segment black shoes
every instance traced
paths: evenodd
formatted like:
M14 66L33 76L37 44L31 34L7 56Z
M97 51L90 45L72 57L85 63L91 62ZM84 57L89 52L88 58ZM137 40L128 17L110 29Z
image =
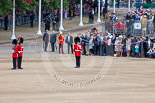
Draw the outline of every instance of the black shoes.
M16 70L16 68L11 68L11 70ZM22 68L17 68L20 69L24 69Z
M11 68L11 70L16 70L16 68Z
M73 67L76 68L81 68L79 67L75 66L77 67Z

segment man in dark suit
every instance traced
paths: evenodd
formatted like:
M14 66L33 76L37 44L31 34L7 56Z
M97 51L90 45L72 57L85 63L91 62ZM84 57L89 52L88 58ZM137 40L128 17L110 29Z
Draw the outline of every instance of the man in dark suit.
M34 17L34 13L32 12L30 15L31 28L33 28Z
M126 38L125 34L123 34L122 43L123 44L122 49L122 56L125 57L126 55Z
M115 34L113 34L112 37L111 41L113 48L113 54L115 54L115 44L114 46L116 39Z
M49 40L49 36L48 31L47 29L43 36L44 47L44 51L47 51L48 44Z
M55 32L53 31L51 35L50 36L50 40L52 52L55 52L55 45L57 36Z
M70 32L69 32L67 37L66 38L65 43L67 43L68 47L68 55L70 51L70 47L71 47L71 51L73 55L73 38L70 34Z
M4 23L5 27L4 30L8 30L8 15L6 15L4 19Z

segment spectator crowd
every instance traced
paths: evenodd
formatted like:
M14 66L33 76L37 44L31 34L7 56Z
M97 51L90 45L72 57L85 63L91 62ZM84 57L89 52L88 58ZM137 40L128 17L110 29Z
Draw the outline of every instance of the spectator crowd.
M141 23L142 27L142 35L145 36L146 36L148 33L151 37L155 31L155 11L152 9L153 10L149 9L143 9L143 6L139 6L141 7L136 10L138 11L134 11L128 12L126 16L124 17L126 17L127 27L127 32L130 32L131 30L130 26L134 24L132 23Z
M94 28L90 31L92 32L87 32L82 34L78 34L78 35L81 39L81 43L83 47L83 55L91 55L108 56L126 57L145 57L149 57L155 58L155 40L150 38L151 37L135 37L131 35L130 37L125 35L116 36L115 34L112 34L109 32L107 30L105 34L101 33L98 33L98 30L95 28Z

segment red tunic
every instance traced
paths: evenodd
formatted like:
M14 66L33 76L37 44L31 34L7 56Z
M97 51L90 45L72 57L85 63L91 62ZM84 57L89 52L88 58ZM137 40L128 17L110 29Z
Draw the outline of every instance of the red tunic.
M58 39L59 37L59 44L63 44L64 38L62 35L59 35Z
M83 49L81 44L75 44L74 47L75 56L81 56L81 52Z
M16 46L17 47L13 46L12 49L12 56L13 58L17 58L18 56L18 47Z
M20 45L18 47L18 56L22 57L23 55L23 47L24 46Z

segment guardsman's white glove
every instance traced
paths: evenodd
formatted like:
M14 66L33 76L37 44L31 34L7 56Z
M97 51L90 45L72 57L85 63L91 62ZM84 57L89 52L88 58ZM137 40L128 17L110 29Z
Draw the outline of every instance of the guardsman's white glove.
M80 50L81 50L81 46L79 45Z
M15 50L12 50L12 53L15 53Z

